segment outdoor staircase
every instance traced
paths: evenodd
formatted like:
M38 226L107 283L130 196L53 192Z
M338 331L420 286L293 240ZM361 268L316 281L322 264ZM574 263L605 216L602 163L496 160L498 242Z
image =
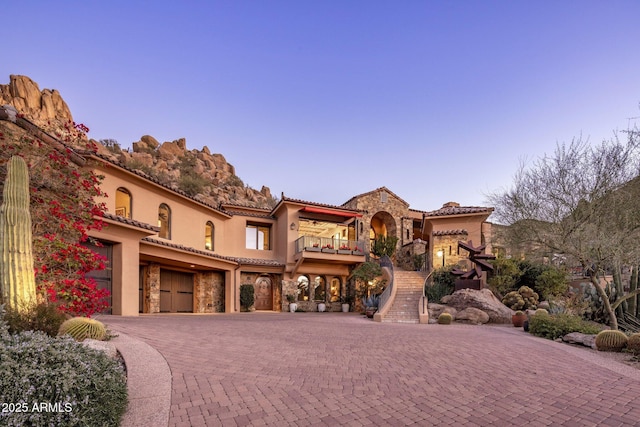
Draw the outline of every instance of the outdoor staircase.
M425 272L407 271L394 269L394 285L397 289L395 298L390 309L382 318L382 322L397 323L419 323L419 314L418 309L421 298L423 294L423 288L427 273Z

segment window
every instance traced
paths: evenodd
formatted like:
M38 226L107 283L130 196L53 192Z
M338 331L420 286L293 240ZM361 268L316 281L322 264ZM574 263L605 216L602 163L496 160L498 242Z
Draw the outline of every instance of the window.
M124 188L121 187L116 190L115 203L115 214L119 216L131 219L131 193Z
M301 275L303 276L299 276L297 281L298 283L298 295L297 300L300 301L308 301L309 299L309 279L307 276Z
M171 211L167 204L162 203L159 207L158 214L158 226L160 227L159 236L161 238L167 239L171 240Z
M247 224L246 229L246 249L270 250L270 226L251 224Z
M213 251L214 249L213 242L215 241L213 240L214 234L214 226L212 222L208 220L205 226L205 249L208 250Z
M314 297L315 302L316 301L325 301L326 297L326 282L324 278L319 276L315 278Z

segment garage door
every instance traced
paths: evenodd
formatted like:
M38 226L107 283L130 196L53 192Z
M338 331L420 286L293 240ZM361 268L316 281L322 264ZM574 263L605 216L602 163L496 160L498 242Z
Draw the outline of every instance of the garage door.
M97 246L87 242L81 244L96 253L105 257L106 259L105 263L106 268L102 270L95 270L86 274L86 277L94 280L99 290L100 289L105 289L109 292L109 296L104 299L108 305L106 309L101 313L106 314L112 314L112 260L113 246L106 242L101 242L102 246Z
M193 312L193 296L194 278L193 274L161 269L160 274L160 312Z

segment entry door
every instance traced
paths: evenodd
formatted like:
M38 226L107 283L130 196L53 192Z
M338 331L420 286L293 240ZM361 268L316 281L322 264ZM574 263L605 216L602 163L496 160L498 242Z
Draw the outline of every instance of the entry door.
M161 269L160 274L160 312L193 312L193 287L194 279L193 274Z
M259 277L256 283L255 290L255 310L273 310L272 285L270 278L266 277Z

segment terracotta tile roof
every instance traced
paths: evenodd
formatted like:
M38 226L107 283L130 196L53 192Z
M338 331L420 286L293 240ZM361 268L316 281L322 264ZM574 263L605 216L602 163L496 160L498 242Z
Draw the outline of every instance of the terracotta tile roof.
M266 266L283 267L286 265L274 260L257 259L251 258L234 258L235 261L242 265L257 265Z
M485 213L489 214L493 212L493 208L485 207L469 207L451 206L447 206L434 211L426 212L426 217L456 215L468 214Z
M454 229L452 230L438 230L433 232L434 237L435 236L456 235L468 235L468 231L464 229Z
M134 226L140 228L156 232L160 231L159 227L155 226L145 223L139 221L105 212L103 215L104 218Z
M222 210L218 207L192 196L181 190L163 183L158 179L138 170L131 168L120 162L116 161L105 155L91 152L93 153L87 153L92 157L100 159L102 161L121 168L138 176L154 183L164 188L196 202L207 207L223 214L227 214Z
M271 211L274 212L277 206L279 206L283 202L289 202L303 204L305 205L321 207L343 211L354 212L364 212L360 210L356 210L342 206L339 206L321 203L308 201L304 200L285 197L284 194L282 194L280 203Z
M274 219L276 218L272 215L268 213L248 212L240 211L226 210L226 209L222 211L232 216L244 216L256 218L269 219Z
M185 251L213 258L245 265L256 265L267 266L284 267L284 264L274 260L270 260L238 257L222 256L208 251L196 249L175 243L150 237L142 238L143 241L171 248Z
M201 250L179 244L173 243L168 241L157 239L150 237L146 237L141 240L143 241L175 249L177 249L209 257L223 260L227 261L236 262L234 258L220 255L213 253L209 251Z

